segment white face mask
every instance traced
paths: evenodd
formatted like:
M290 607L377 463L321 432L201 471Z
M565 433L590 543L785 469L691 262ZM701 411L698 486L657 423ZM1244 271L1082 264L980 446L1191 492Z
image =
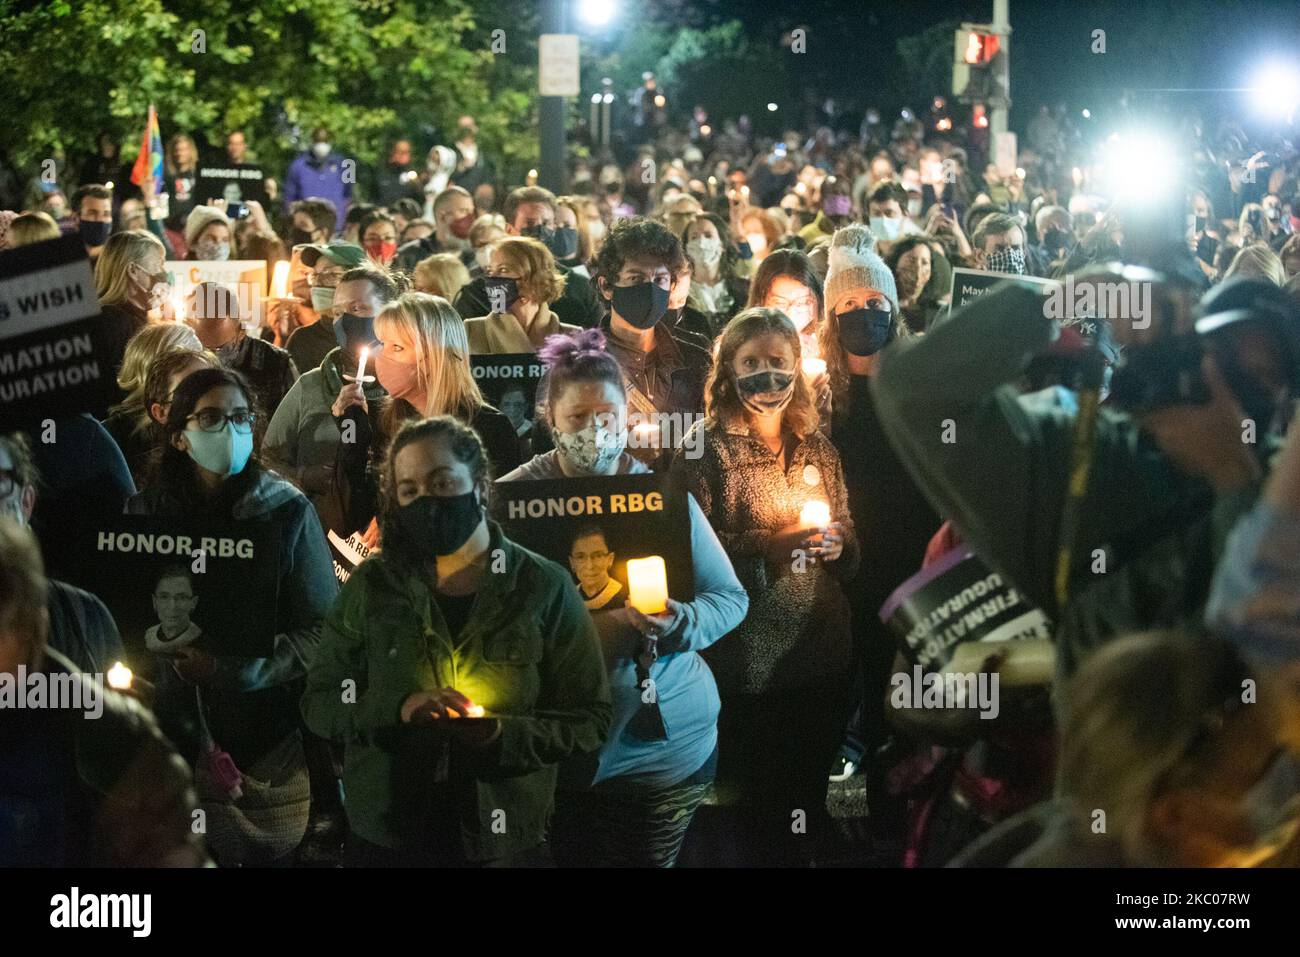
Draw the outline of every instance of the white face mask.
M314 156L318 159L323 159L329 155L331 146L328 142L318 142L312 144L311 150Z
M878 238L890 241L896 240L902 232L904 219L900 218L895 219L883 217L871 217L869 221L869 228Z
M698 237L688 242L686 249L688 256L694 261L711 267L720 260L722 253L722 244L720 239L712 237Z

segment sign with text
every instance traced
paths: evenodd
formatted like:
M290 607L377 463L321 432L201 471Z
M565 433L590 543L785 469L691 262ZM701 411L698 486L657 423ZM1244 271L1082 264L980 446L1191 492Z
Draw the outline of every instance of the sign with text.
M470 357L471 371L487 402L509 416L517 431L527 432L534 417L538 386L547 368L535 353L475 355Z
M266 262L262 260L234 260L218 261L188 260L176 261L165 261L164 267L170 275L173 298L180 303L186 302L194 288L201 283L215 283L225 286L234 293L245 321L244 326L250 335L256 335L262 329L264 302L267 291L267 273Z
M90 261L80 237L71 235L0 253L0 424L7 428L105 406L117 398L116 370L107 366L104 356L108 353Z
M257 521L236 522L125 515L92 522L78 530L69 564L68 581L97 595L111 610L131 659L142 664L149 654L166 653L172 642L185 642L216 656L269 656L276 632L280 555L280 523Z
M627 561L656 555L664 559L669 597L684 602L694 599L694 576L692 560L688 493L679 483L660 473L547 480L499 482L495 485L495 512L510 539L568 568L587 606L593 610L622 608L628 596Z
M952 657L957 645L969 642L992 642L1051 638L1050 626L1045 614L1029 605L1019 592L970 551L959 546L900 585L882 607L879 614L899 642L906 659L928 671L939 671Z
M1051 287L1061 285L1055 280L1047 279L1026 275L1000 273L964 268L954 268L952 272L951 303L951 311L955 314L958 310L986 293L1003 281L1012 281L1034 290L1045 291Z
M201 165L198 171L194 193L200 203L206 204L215 199L225 200L227 204L254 200L267 209L269 202L265 187L266 175L261 166L253 164L232 164L220 162Z
M579 36L575 34L541 34L539 38L539 92L541 96L578 96L580 92L579 49Z

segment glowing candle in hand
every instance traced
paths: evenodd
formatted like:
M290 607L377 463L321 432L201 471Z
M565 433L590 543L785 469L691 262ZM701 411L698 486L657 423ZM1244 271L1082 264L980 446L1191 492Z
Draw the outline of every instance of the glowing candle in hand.
M802 508L800 516L800 525L804 527L819 528L827 526L830 521L830 511L828 503L818 500L809 500Z
M485 716L485 709L482 705L476 704L470 704L466 710L465 716L471 718L480 718Z
M129 690L133 681L133 672L123 663L117 660L105 676L110 687L119 691Z
M355 382L364 382L366 366L369 354L369 347L363 347L360 354L358 371Z
M817 357L807 357L802 360L802 369L805 375L810 379L814 379L826 372L827 365L825 360Z
M275 299L286 298L287 294L290 262L286 260L276 263L273 274L270 293L270 298Z
M658 614L666 611L668 595L665 562L661 556L651 556L643 559L633 559L628 561L627 570L629 586L629 598L632 606L643 614Z

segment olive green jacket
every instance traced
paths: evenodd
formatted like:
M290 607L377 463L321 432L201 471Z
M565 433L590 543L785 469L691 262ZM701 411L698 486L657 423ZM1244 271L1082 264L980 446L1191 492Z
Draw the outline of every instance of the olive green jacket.
M345 745L344 786L349 825L363 839L388 848L407 850L457 841L466 861L495 860L543 841L553 800L557 763L573 754L598 751L609 728L613 709L595 627L568 573L558 565L509 541L491 522L490 567L461 635L454 641L422 574L382 552L363 562L346 583L326 620L324 638L308 678L302 713L313 732ZM501 735L487 748L445 747L444 729L403 725L400 712L408 694L453 687L500 719ZM436 791L443 796L432 810L428 796Z

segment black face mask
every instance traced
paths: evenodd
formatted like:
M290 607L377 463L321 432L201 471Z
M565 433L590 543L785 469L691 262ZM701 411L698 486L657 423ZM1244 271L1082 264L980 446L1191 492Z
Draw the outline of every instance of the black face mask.
M770 414L781 410L789 403L793 393L794 376L790 373L769 370L736 377L736 383L738 392L744 405L753 412L761 415ZM761 395L777 395L775 399L757 399Z
M568 260L575 256L578 250L578 235L575 227L557 227L553 232L551 241L546 244L556 258L562 260Z
M1044 236L1044 247L1054 258L1058 258L1067 247L1070 235L1068 231L1055 227L1047 229Z
M484 286L491 311L496 312L507 312L520 297L517 280L509 277L494 277L490 276L484 278Z
M889 308L879 309L860 308L843 313L837 317L839 329L838 338L841 345L849 354L860 357L870 356L881 350L889 342L893 321L892 312Z
M444 496L423 496L397 509L396 518L398 525L408 542L424 556L450 555L465 544L478 527L483 515L482 507L474 490L462 495Z
M625 321L637 329L644 330L652 328L666 313L669 299L669 290L647 281L628 286L612 286L612 308Z
M80 221L79 226L79 233L84 244L88 247L103 246L112 230L112 224L107 222Z
M374 319L370 317L362 317L346 313L334 320L333 327L336 339L340 347L353 356L359 355L360 349L365 346L372 346L376 341L374 333Z
M312 235L309 231L296 227L291 230L289 237L290 246L310 244L312 241Z

